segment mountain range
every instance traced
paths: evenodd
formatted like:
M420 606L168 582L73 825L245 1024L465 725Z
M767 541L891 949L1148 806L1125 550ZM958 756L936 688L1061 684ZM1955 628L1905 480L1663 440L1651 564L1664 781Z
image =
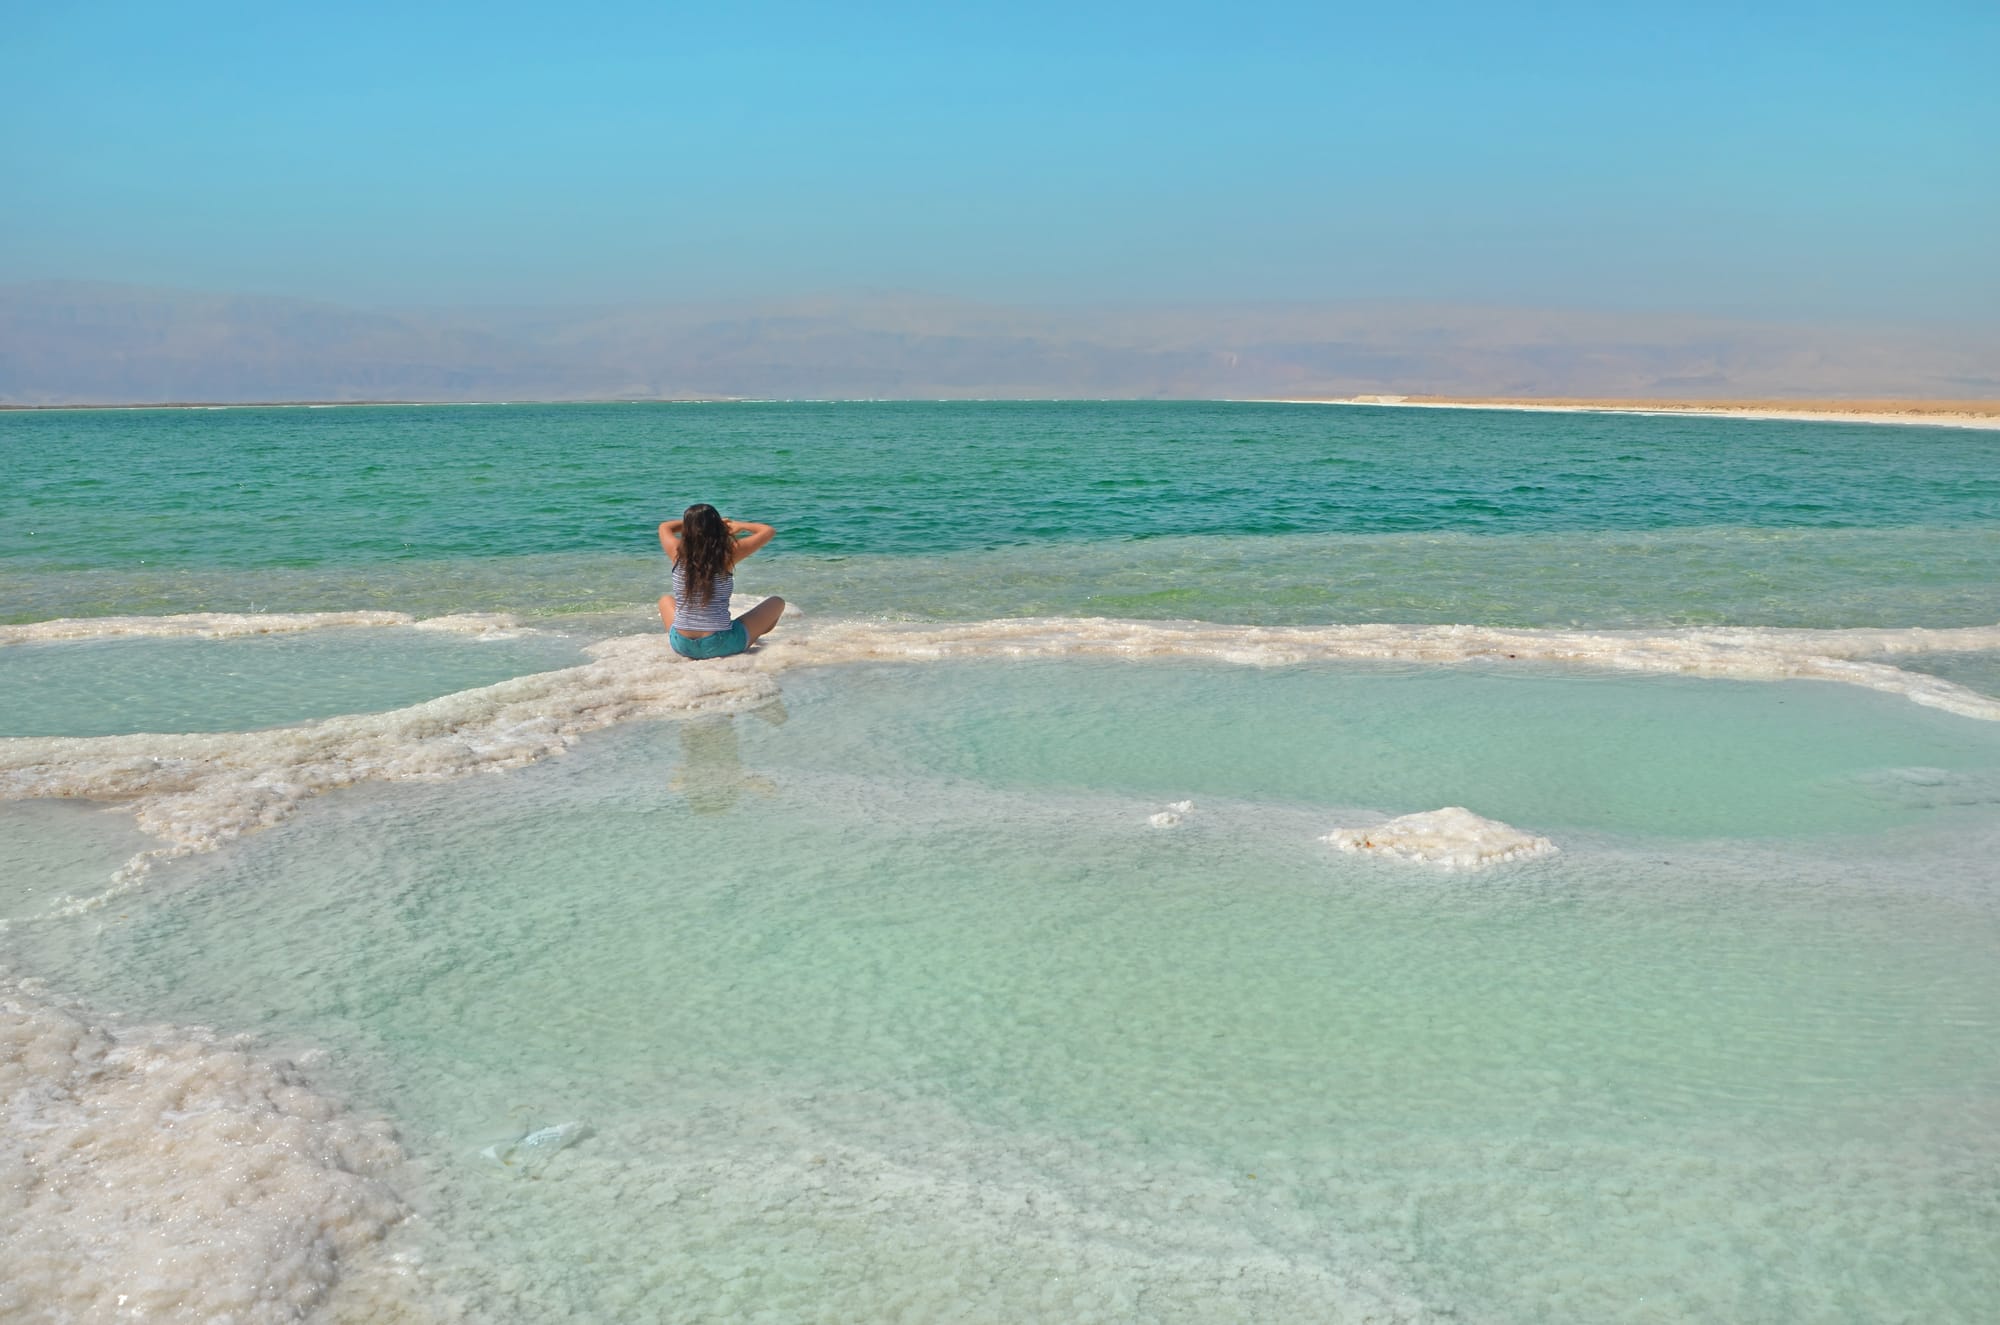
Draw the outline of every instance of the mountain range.
M1503 397L2000 397L2000 329L1840 327L1693 316L1394 302L1147 306L1024 307L864 291L785 300L560 308L367 309L295 298L85 282L0 283L0 404L397 400L426 401L708 398L1309 398L1381 393Z

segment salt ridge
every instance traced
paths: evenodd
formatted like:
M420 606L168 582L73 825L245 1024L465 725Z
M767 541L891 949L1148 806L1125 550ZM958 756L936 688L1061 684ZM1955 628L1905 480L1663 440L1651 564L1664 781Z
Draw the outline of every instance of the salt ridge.
M157 861L212 849L245 833L280 822L304 801L324 791L365 781L438 780L529 765L561 751L582 734L634 718L737 711L777 697L777 685L746 657L690 666L671 652L661 637L624 637L588 649L598 660L582 666L520 677L384 713L351 715L256 732L175 735L137 734L87 738L18 738L0 742L0 799L75 797L128 802L139 826L167 844L132 858L102 894L59 904L56 915L94 908L131 889Z
M1862 654L2000 650L2000 626L1927 630L1704 629L1648 633L1393 625L1280 628L1062 618L933 625L837 622L789 631L747 656L691 664L674 655L660 634L615 637L587 648L591 663L462 691L388 713L347 715L294 726L246 733L0 739L0 798L73 797L127 802L140 827L165 843L128 861L106 893L61 904L57 915L95 907L139 884L154 861L213 849L243 833L278 823L312 795L364 781L439 780L518 767L558 754L585 733L635 719L742 711L779 697L778 676L796 667L999 658L1186 658L1261 667L1348 660L1436 662L1521 661L1742 680L1817 680L1859 686L1969 718L2000 722L2000 701L1940 678L1859 659ZM79 639L92 624L108 635L248 633L259 617L144 619L40 623L41 639ZM511 618L475 616L415 620L402 614L330 613L283 617L286 629L385 624L477 632L514 628Z
M2000 721L2000 700L1936 677L1858 659L1869 654L2000 651L2000 627L1827 630L1724 628L1658 632L1509 629L1469 626L1353 625L1322 627L1258 627L1067 619L1024 619L941 626L911 626L864 623L835 623L768 646L773 666L810 662L921 661L983 657L1188 657L1264 667L1347 660L1439 662L1514 660L1743 680L1823 680L1877 690L1968 717Z

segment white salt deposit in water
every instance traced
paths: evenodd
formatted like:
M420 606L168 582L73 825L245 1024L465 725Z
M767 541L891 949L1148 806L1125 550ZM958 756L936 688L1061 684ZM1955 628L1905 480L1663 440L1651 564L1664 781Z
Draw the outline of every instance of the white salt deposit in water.
M687 665L658 638L633 636L592 647L601 662L522 677L386 713L344 716L296 726L248 733L21 738L0 742L0 798L80 797L128 801L140 826L169 845L133 858L110 891L74 904L93 907L138 881L154 861L202 851L285 818L304 800L333 788L366 781L429 780L521 766L565 749L578 735L632 718L704 711L729 712L771 700L776 684L741 659Z
M564 750L581 734L635 718L743 711L777 696L776 675L793 668L867 661L1069 657L1188 658L1267 667L1343 660L1524 661L1762 681L1805 679L1839 682L1893 694L1961 716L2000 721L2000 701L1941 678L1842 656L2000 649L2000 626L1943 630L1796 630L1726 629L1652 633L1401 626L1270 628L1066 619L1012 620L924 627L848 622L780 634L749 655L692 664L674 655L659 634L616 637L590 647L588 665L531 675L397 710L241 734L18 738L0 741L0 798L81 797L128 801L140 826L169 845L134 858L110 891L75 903L88 908L137 883L154 860L199 852L286 817L304 800L332 788L372 780L436 779L521 766ZM4 628L34 638L84 639L92 629L115 634L152 631L251 633L274 617L222 615L180 618L120 618ZM275 618L283 629L412 622L399 613L334 613ZM503 628L510 618L442 617L418 625L475 631Z
M1370 829L1337 829L1322 839L1345 852L1382 855L1453 871L1479 870L1502 862L1552 855L1559 850L1550 839L1529 834L1456 806L1399 817Z
M794 605L787 608L786 630L765 641L753 657L772 669L850 661L955 657L1182 656L1263 665L1346 659L1385 659L1434 662L1514 659L1756 680L1822 679L1878 689L1966 716L2000 720L2000 701L1936 677L1858 659L1905 654L2000 652L2000 624L1984 627L1808 629L1738 627L1643 631L1603 631L1377 624L1316 627L1264 627L1079 618L1016 618L929 626L850 621L793 630L803 613ZM516 618L502 614L464 614L418 619L402 612L279 613L64 619L0 627L0 644L148 636L228 637L356 626L404 626L482 636L526 631ZM736 594L730 609L739 614L762 599ZM631 637L665 647L659 634Z
M1355 625L1294 628L1152 623L1106 619L1011 619L940 626L909 626L846 622L774 639L765 652L771 666L866 660L927 660L974 657L1186 657L1262 666L1363 659L1438 662L1517 660L1635 671L1765 681L1800 679L1831 681L1897 694L1915 703L1985 720L2000 720L2000 700L1938 678L1855 659L1872 654L2000 651L2000 627L1820 630L1733 628L1642 632L1505 629L1470 626Z
M310 1090L293 1064L261 1058L237 1041L184 1027L114 1028L86 1019L0 974L0 1320L290 1322L328 1302L341 1276L379 1257L378 1242L407 1212L389 1183L403 1156L387 1124L359 1118ZM394 1272L375 1264L378 1297L361 1314L396 1316Z

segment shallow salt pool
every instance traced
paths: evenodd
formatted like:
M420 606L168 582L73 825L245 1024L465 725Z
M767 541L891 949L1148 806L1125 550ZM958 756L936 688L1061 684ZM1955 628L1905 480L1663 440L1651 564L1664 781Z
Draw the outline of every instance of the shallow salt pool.
M578 640L562 633L529 631L459 634L404 627L355 627L232 639L175 638L91 639L23 643L0 647L0 736L89 736L136 732L220 732L294 723L334 715L397 708L445 694L582 661Z
M158 865L144 889L82 916L17 924L3 938L17 964L104 1009L256 1032L277 1049L326 1049L314 1081L399 1126L419 1217L390 1234L441 1299L476 1319L1179 1320L1978 1320L2000 1275L2000 1061L1996 1061L2000 727L1842 686L1583 674L1540 667L969 661L817 667L781 675L782 698L746 714L629 723L584 737L567 755L499 775L339 790L221 851ZM1325 832L1454 803L1554 838L1561 854L1463 875L1337 853ZM125 846L117 817L74 814L38 864L79 889ZM13 805L0 831L39 835L62 806ZM507 1152L527 1132L575 1122L567 1148ZM1171 828L1151 816L1192 799Z

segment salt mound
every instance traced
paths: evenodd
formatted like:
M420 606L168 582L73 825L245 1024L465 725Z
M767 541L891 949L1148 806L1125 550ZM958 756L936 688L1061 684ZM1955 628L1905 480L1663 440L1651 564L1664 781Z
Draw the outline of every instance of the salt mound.
M1531 835L1498 821L1485 818L1458 806L1403 816L1369 829L1338 829L1321 839L1347 852L1383 854L1452 871L1481 869L1500 862L1555 854L1559 850L1549 838Z

